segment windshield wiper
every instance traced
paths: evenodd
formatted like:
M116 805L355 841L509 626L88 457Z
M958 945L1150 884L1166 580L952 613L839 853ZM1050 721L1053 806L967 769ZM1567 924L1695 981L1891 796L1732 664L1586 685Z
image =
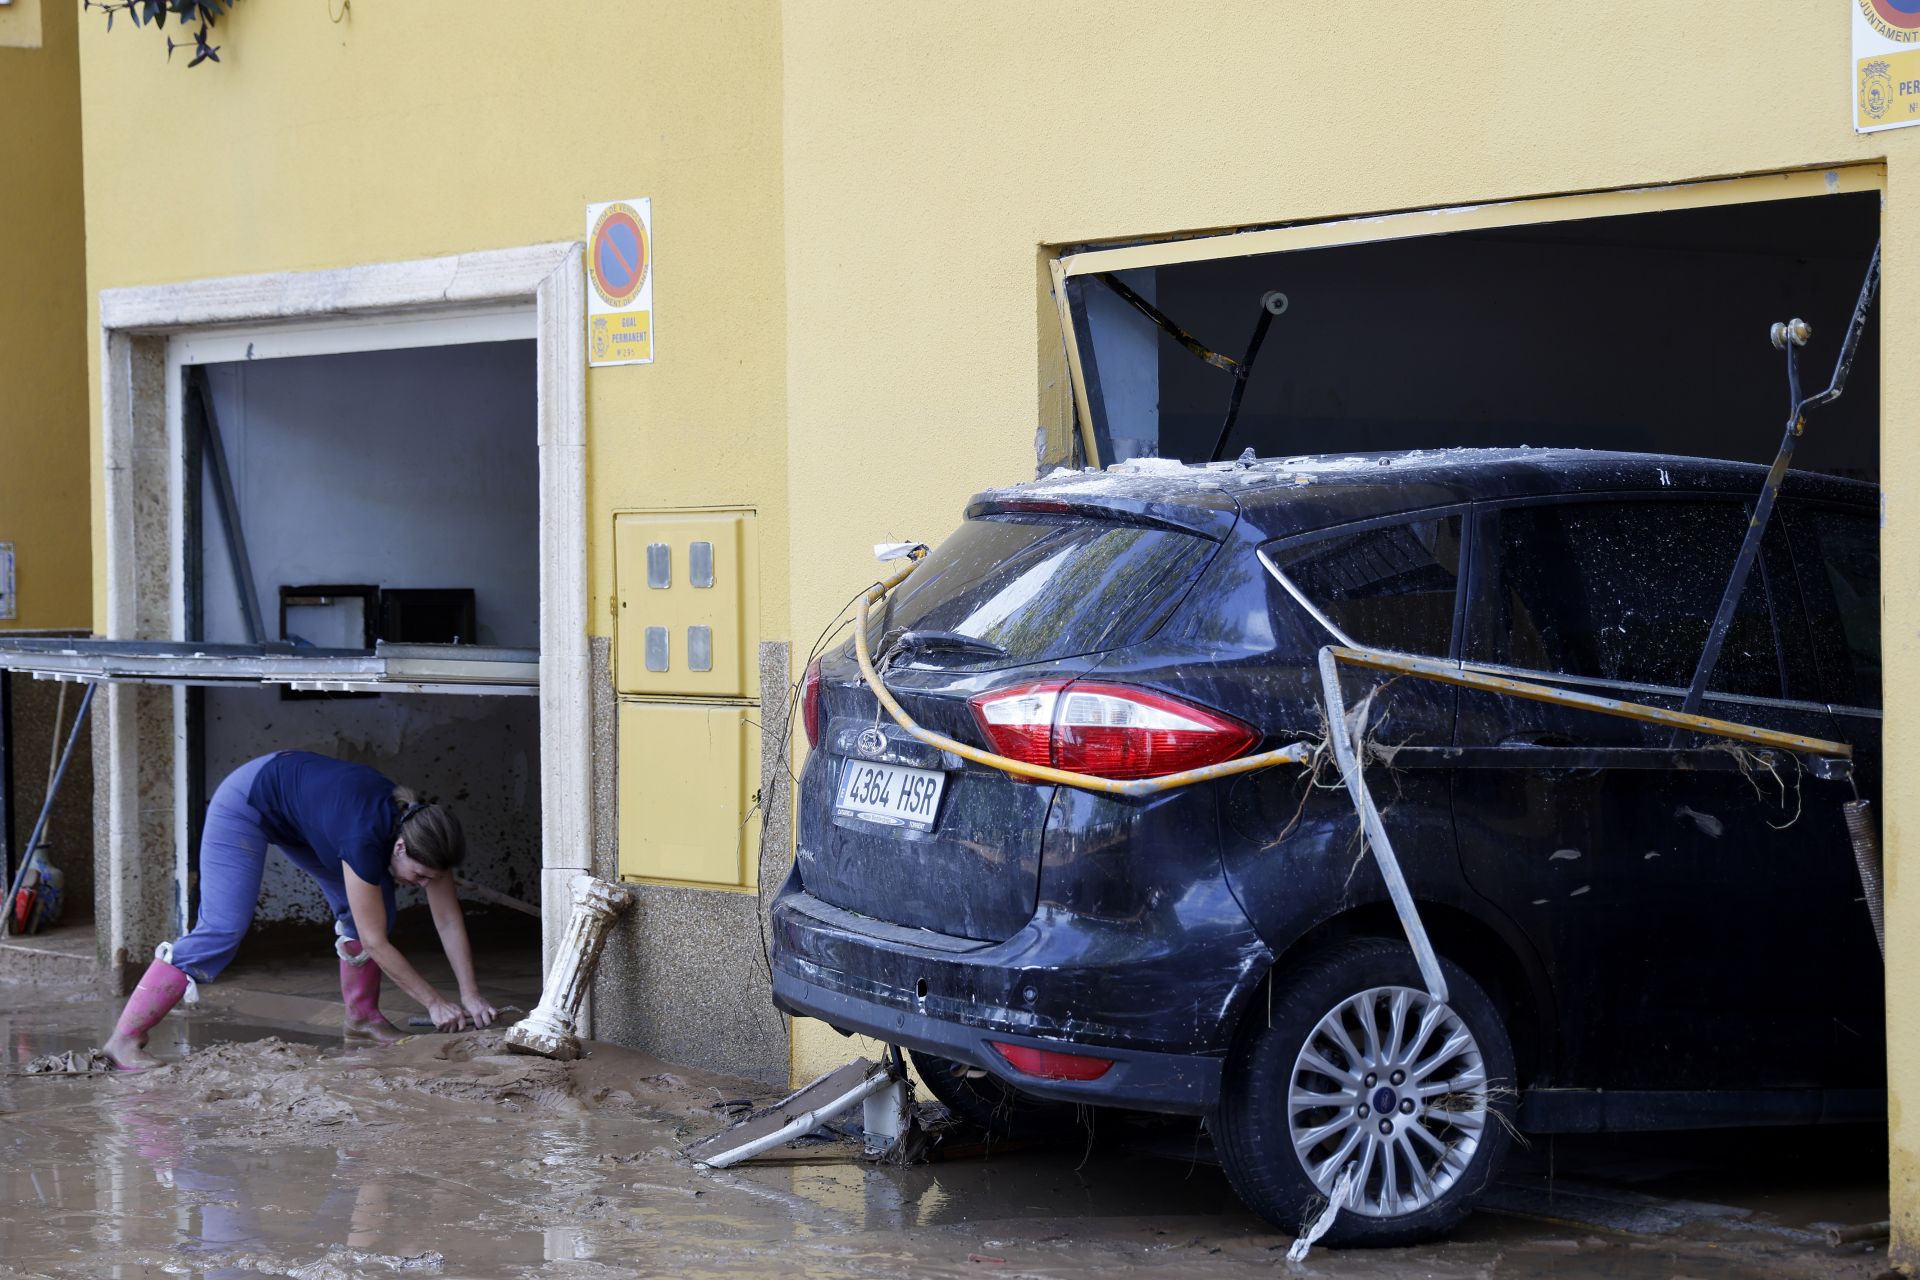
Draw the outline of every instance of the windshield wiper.
M987 640L948 630L918 630L909 629L898 632L884 648L882 655L889 658L898 654L939 651L968 653L991 657L1007 657L1009 652L1003 647Z

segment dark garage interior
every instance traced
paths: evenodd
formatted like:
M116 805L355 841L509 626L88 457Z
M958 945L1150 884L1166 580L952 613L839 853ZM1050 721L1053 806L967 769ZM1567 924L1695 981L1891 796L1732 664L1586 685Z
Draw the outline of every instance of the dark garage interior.
M1771 323L1797 316L1811 323L1814 336L1799 358L1809 388L1825 386L1879 232L1879 194L1858 193L1580 220L1184 263L1115 273L1114 278L1215 353L1242 360L1269 290L1286 294L1286 311L1271 319L1229 438L1219 441L1235 378L1193 354L1097 275L1070 281L1102 463L1151 454L1197 462L1254 449L1259 456L1470 446L1552 446L1676 453L1768 462L1777 448L1788 404L1783 357L1767 341ZM1842 399L1812 412L1794 466L1871 481L1878 479L1878 342L1870 324Z

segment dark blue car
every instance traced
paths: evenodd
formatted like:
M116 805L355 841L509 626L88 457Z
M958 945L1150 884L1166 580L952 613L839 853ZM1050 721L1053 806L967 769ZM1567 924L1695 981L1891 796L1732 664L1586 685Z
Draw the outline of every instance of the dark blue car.
M1443 1232L1471 1209L1518 1130L1547 1133L1874 1119L1885 1113L1882 969L1839 807L1853 786L1812 776L1795 756L1434 682L1350 673L1347 700L1369 702L1370 783L1448 980L1444 1004L1428 995L1334 768L1277 767L1132 799L1022 780L920 743L882 711L845 645L808 670L797 862L772 909L774 995L781 1009L908 1047L932 1092L965 1116L998 1128L1055 1122L1073 1102L1205 1116L1233 1185L1253 1209L1291 1230L1347 1176L1351 1192L1331 1239L1385 1244ZM1191 466L1151 461L991 492L872 615L869 642L886 685L922 726L1014 758L1110 777L1154 777L1326 734L1315 657L1329 643L1396 650L1657 706L1678 708L1761 487L1763 467L1690 458L1524 448L1305 458ZM1878 500L1872 485L1790 474L1701 710L1707 715L1854 744L1859 791L1879 791Z

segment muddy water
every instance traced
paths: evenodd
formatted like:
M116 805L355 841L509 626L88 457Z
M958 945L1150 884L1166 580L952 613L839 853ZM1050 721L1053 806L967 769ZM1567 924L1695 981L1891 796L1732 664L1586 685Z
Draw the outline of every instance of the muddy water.
M1872 1276L1884 1266L1883 1253L1831 1254L1808 1230L1822 1214L1843 1222L1885 1216L1884 1174L1808 1176L1821 1159L1775 1159L1768 1145L1556 1146L1551 1184L1538 1147L1501 1193L1506 1212L1479 1214L1448 1244L1367 1254L1318 1251L1299 1268L1282 1261L1288 1239L1245 1213L1184 1131L1161 1127L1108 1133L1090 1148L1015 1151L900 1170L844 1160L698 1173L677 1155L683 1142L718 1126L711 1104L752 1090L609 1047L572 1066L501 1054L497 1033L417 1037L393 1048L350 1047L315 1031L248 1025L199 1014L168 1019L154 1047L175 1065L134 1077L0 1077L0 1274L31 1276L561 1276L1081 1276L1106 1274L1353 1277ZM115 1012L103 1004L0 989L0 1039L8 1071L35 1055L98 1043Z

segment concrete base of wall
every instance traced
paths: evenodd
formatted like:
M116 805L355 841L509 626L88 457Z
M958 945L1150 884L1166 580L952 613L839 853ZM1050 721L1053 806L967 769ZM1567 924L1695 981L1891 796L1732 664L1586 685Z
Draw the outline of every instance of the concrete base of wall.
M784 1087L791 1075L788 1020L773 1008L764 947L764 901L784 879L790 859L791 827L787 745L780 731L787 705L788 645L761 645L763 827L759 894L635 883L636 906L615 922L595 977L593 1035L669 1060ZM616 712L608 639L592 640L595 875L618 880Z
M94 930L91 919L84 917L43 934L28 937L0 939L0 982L80 988L93 986L101 977L95 958Z

